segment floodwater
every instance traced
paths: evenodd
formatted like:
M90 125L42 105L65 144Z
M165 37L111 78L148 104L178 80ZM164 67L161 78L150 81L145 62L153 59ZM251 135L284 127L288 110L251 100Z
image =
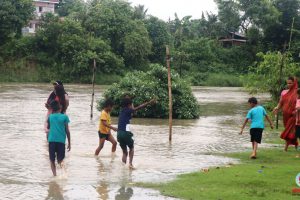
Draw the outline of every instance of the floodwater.
M144 200L171 199L160 195L157 191L135 187L134 182L159 182L171 180L178 174L200 170L207 167L221 165L237 161L215 154L222 152L239 151L249 147L248 135L239 136L240 125L248 108L246 103L249 95L240 88L216 88L194 87L193 91L201 106L201 118L197 120L174 120L173 143L168 143L168 120L152 119L132 119L132 130L135 135L135 151L134 164L136 169L132 171L121 163L121 150L119 146L115 156L110 154L111 144L107 142L98 158L93 155L98 143L98 137L97 132L99 116L99 112L94 108L94 119L90 120L91 87L87 85L69 85L65 87L70 97L70 106L67 112L71 121L70 126L72 142L72 151L65 154L66 171L59 170L57 178L52 177L48 157L47 144L43 128L46 112L44 104L51 90L51 85L42 84L0 84L0 103L1 107L0 124L0 199L89 199ZM95 97L99 100L104 87L96 86ZM261 96L260 99L266 100L269 96ZM114 124L118 119L113 119Z

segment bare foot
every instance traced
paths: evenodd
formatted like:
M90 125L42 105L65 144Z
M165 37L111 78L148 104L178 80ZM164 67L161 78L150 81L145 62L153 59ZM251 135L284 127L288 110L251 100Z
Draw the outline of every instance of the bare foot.
M253 152L250 156L251 159L256 159L256 154L254 153Z
M135 169L133 165L131 164L130 163L129 168L130 170L134 170Z

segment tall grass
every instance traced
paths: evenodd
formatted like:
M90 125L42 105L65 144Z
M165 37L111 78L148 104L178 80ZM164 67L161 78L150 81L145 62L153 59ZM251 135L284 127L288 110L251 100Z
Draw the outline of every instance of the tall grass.
M206 80L204 80L203 85L206 86L227 87L242 87L243 85L243 83L241 79L238 75L230 74L223 74L211 73L213 74L208 74L208 76Z

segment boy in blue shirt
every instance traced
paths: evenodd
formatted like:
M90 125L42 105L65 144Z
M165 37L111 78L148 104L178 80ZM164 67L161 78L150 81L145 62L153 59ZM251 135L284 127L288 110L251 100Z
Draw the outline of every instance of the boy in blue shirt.
M248 101L250 108L251 108L248 113L245 121L241 129L240 135L241 134L243 134L243 131L248 121L251 121L250 132L252 145L253 151L250 157L252 159L256 159L258 143L261 143L262 135L263 131L265 127L264 122L264 118L266 118L270 124L270 125L273 130L273 126L272 122L268 116L265 109L262 106L258 105L258 101L255 97L251 97Z
M122 161L125 165L126 164L128 155L129 154L129 166L130 169L134 169L133 165L132 164L134 153L134 140L132 139L133 135L133 133L131 132L129 127L131 118L132 118L133 113L141 109L146 107L147 105L152 104L156 102L156 100L154 99L139 106L135 107L134 108L133 103L130 97L125 97L122 101L122 109L119 115L117 138L117 139L123 152ZM127 146L129 149L129 153L128 152Z
M56 176L56 171L55 158L57 158L58 163L62 168L62 163L65 156L65 146L66 136L68 140L68 144L67 148L69 152L71 149L70 133L68 123L70 122L68 116L64 114L61 113L61 108L60 104L56 101L51 101L52 114L49 115L48 122L49 134L48 132L49 152L49 157L51 164L51 169L53 173L54 176Z

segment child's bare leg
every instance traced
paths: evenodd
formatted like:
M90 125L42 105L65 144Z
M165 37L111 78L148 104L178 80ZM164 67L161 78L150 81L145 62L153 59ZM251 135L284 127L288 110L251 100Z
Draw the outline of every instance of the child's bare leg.
M128 152L126 147L124 148L122 148L123 153L122 160L122 161L125 165L127 161Z
M64 162L63 161L59 161L58 163L61 168L64 168Z
M258 143L257 142L253 142L253 155L256 156L257 152Z
M53 176L56 176L56 167L55 162L52 162L51 160L51 169L53 173Z
M105 138L101 138L99 141L99 145L95 152L95 154L97 157L104 146L105 140Z
M131 167L133 167L132 163L133 161L134 151L134 147L132 147L131 149L130 147L129 156L129 167L133 168Z
M109 140L112 144L112 152L115 152L116 151L117 143L113 136L110 134L108 138L108 142Z

